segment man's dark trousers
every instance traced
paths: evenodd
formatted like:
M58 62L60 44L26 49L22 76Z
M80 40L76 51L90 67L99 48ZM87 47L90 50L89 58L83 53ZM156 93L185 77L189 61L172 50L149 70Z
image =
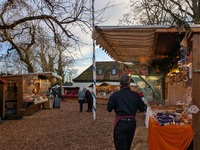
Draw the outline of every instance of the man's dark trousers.
M88 102L88 111L92 111L92 108L93 102Z
M136 127L136 123L134 119L133 119L130 121L119 120L116 126L115 125L114 134L114 139L116 150L130 150L130 149L132 142Z

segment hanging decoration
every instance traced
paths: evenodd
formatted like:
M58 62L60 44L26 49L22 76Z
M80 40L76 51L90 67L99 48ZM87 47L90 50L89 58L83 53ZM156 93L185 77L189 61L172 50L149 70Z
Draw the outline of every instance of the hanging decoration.
M35 81L38 79L33 79L33 78L32 74L31 76L28 80L27 78L28 84L28 86L32 84L35 85Z
M155 73L160 73L160 71L158 67L158 66L157 64L155 71Z
M180 44L180 60L178 62L180 73L181 74L182 74L183 81L186 83L187 81L188 83L189 75L189 66L191 65L188 65L191 60L191 53L192 53L190 49L188 47L188 41L187 43L189 36L190 38L190 33L187 31L185 34L185 35L183 39Z
M161 60L168 57L168 55L161 55L157 54L153 56L153 59L156 60Z
M123 75L129 75L131 73L130 70L125 71L127 72L122 72L121 69L119 74L120 76Z
M149 71L148 67L143 67L145 68L139 68L139 73L140 77L142 75L149 75Z

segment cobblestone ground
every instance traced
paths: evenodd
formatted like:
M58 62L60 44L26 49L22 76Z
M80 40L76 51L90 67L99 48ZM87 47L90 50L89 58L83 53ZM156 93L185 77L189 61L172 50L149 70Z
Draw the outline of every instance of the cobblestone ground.
M65 102L61 101L61 109L44 109L34 113L31 115L23 117L23 119L19 120L3 120L3 122L0 126L0 149L3 150L69 150L114 150L113 135L113 125L115 117L114 112L110 113L106 112L106 105L97 105L96 121L93 121L93 113L86 112L84 111L80 113L79 110L79 104L72 102ZM132 145L131 150L148 150L148 131L144 124L144 120L145 116L144 113L138 113L136 117L137 121L137 126L134 140ZM87 104L86 103L83 107L85 111L87 108Z

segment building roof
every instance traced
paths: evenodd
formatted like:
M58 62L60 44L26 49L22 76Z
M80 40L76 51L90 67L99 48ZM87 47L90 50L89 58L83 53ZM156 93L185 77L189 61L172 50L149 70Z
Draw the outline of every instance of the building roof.
M120 65L120 64L115 61L98 61L100 62L96 62L96 71L100 68L102 68L104 73L103 74L103 78L101 79L96 79L97 83L99 81L119 81L119 74L120 70L122 70L121 66ZM85 82L89 81L93 81L93 65L92 65L89 67L84 71L77 77L74 79L72 80L75 82L79 82L83 81ZM117 79L115 78L110 78L110 75L112 68L116 68L117 70Z

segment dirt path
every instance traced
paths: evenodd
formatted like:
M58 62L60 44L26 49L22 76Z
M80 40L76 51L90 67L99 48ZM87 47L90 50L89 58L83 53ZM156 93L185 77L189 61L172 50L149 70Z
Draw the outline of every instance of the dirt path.
M114 150L113 135L113 125L115 117L114 112L110 113L106 112L106 105L97 105L96 121L93 121L93 114L84 111L79 114L79 104L77 103L65 102L61 101L61 109L53 109L41 110L29 116L27 116L20 120L3 120L3 122L0 126L0 150L11 150L15 149L19 150L23 149L32 150L43 150L45 149L52 150ZM134 140L133 141L132 150L148 150L148 131L144 124L144 120L145 116L144 113L138 113L136 117L137 121L137 127ZM86 110L88 104L84 104L83 109Z

